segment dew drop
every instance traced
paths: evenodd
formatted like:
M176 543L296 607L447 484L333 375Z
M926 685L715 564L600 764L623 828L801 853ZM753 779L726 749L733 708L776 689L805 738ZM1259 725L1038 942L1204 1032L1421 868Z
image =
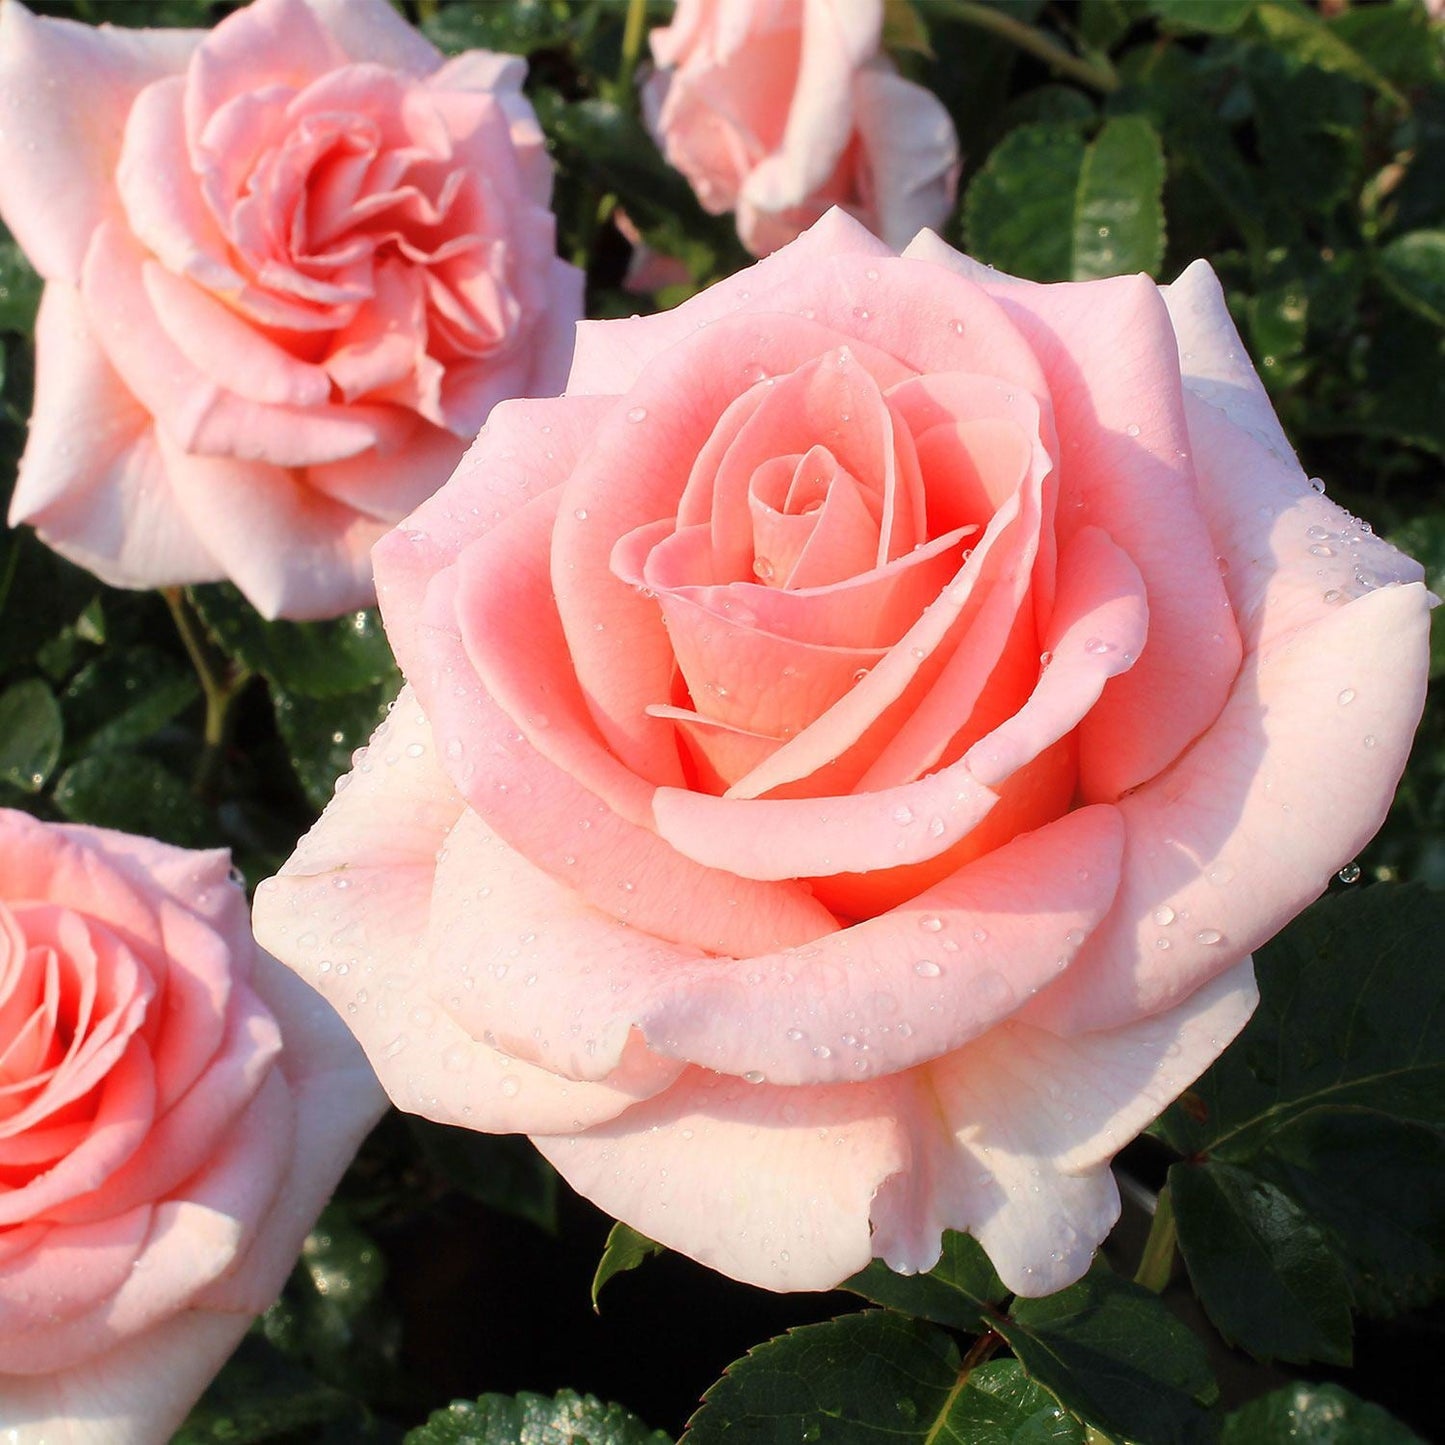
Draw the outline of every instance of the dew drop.
M1198 943L1208 946L1220 943L1223 936L1220 931L1210 928L1198 930L1195 936Z
M1368 749L1372 749L1377 746L1377 738L1373 735L1365 735L1363 739L1363 746Z
M746 1082L756 1085L761 1084L765 1081L765 1076L763 1072L759 1070L750 1070L745 1072L742 1076Z
M943 927L943 921L939 916L930 914L919 919L919 927L930 932L939 932Z
M1155 909L1153 915L1154 922L1159 926L1166 927L1173 923L1177 915L1174 909L1166 904Z
M1346 688L1339 693L1337 699L1338 704L1342 706L1347 705L1353 701L1356 695L1355 689L1350 688Z
M1361 876L1362 870L1358 864L1352 863L1340 869L1337 875L1338 880L1344 884L1352 884L1358 881Z
M909 825L914 821L915 816L911 808L904 804L896 807L892 813L893 821L901 826Z
M1137 424L1129 424L1126 429L1127 435L1131 437L1139 437L1141 429Z
M1319 477L1310 477L1309 484L1312 490L1318 494L1323 494L1325 491L1325 484L1323 479Z
M631 409L627 412L627 421L634 423L639 423L645 420L648 414L646 408L638 406Z
M965 330L965 324L962 319L954 318L950 323L950 329L957 335L963 335Z
M1328 545L1323 543L1317 543L1309 546L1309 553L1317 557L1326 558L1334 556L1334 549Z
M752 570L759 579L765 582L770 581L775 575L774 565L768 558L760 557L753 562Z
M520 1091L520 1081L516 1076L508 1075L502 1078L498 1087L504 1097L515 1097Z
M1107 641L1097 638L1089 638L1085 644L1085 652L1094 655L1104 655L1113 650L1113 645Z
M574 517L580 521L584 521L588 519L589 513L587 509L579 507L574 510Z
M933 960L921 959L914 964L914 972L921 977L930 978L935 978L940 976L942 972L940 965Z

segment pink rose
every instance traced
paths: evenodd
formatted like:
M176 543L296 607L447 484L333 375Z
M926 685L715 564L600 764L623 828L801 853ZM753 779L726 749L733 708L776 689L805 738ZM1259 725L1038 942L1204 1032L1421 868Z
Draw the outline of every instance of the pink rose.
M40 823L24 814L0 809L0 1438L22 1445L65 1439L143 1445L166 1439L251 1323L279 1292L309 1227L384 1102L355 1043L324 1002L254 946L243 891L229 880L227 853L188 851L111 831Z
M97 29L33 16L16 0L4 0L0 30L0 86L8 102L0 160L0 213L47 282L37 327L37 399L10 522L32 522L49 545L116 586L148 587L231 578L266 616L331 617L373 600L370 545L445 479L497 399L560 390L581 305L581 274L555 258L550 166L535 117L519 90L525 67L519 58L472 51L447 62L383 0L257 0L207 32Z
M735 210L739 237L753 255L766 255L796 237L833 205L843 206L892 246L900 247L922 227L941 227L954 202L960 165L956 135L948 113L933 93L900 77L881 50L884 0L679 0L671 25L651 31L650 43L657 70L643 88L646 120L668 160L687 177L703 206L714 214Z
M452 480L377 548L382 614L410 687L312 833L256 900L258 936L339 1006L400 1107L483 1130L525 1130L576 1189L651 1236L731 1275L772 1288L826 1288L878 1256L902 1270L930 1267L945 1227L977 1235L1011 1290L1039 1295L1077 1279L1119 1210L1109 1158L1199 1074L1243 1024L1256 1001L1248 953L1315 897L1382 821L1424 699L1428 600L1419 569L1313 490L1298 467L1203 263L1163 290L1141 276L1045 287L996 276L925 233L901 259L836 212L793 245L667 314L583 325L566 397L500 407ZM302 939L345 932L347 973Z

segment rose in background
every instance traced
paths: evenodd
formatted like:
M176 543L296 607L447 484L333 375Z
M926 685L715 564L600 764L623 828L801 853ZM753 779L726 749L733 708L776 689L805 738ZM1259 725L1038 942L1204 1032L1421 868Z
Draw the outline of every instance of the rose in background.
M1224 1049L1256 1002L1249 953L1317 895L1382 821L1424 700L1429 600L1417 567L1319 494L1300 471L1203 262L1163 290L1143 276L1044 287L979 268L925 232L902 259L836 212L791 246L665 315L583 325L566 397L500 407L453 479L376 552L383 619L410 687L281 874L257 891L257 936L342 1009L400 1107L481 1130L526 1131L577 1190L652 1237L733 1276L775 1289L826 1288L878 1256L903 1271L929 1268L946 1227L974 1233L1013 1292L1044 1295L1080 1277L1120 1207L1108 1160Z
M326 617L370 603L370 546L444 480L497 399L560 390L581 305L581 274L555 258L550 165L535 117L520 92L522 60L473 50L447 61L383 0L258 0L206 32L97 28L34 17L15 0L0 7L0 82L10 103L0 146L0 213L47 283L36 331L38 373L34 414L10 521L33 523L47 543L114 585L144 587L232 579L266 616Z
M358 1048L327 1005L253 944L243 890L229 879L227 853L188 851L110 831L48 824L0 810L0 1353L0 1432L19 1445L60 1439L143 1445L167 1438L258 1313L279 1293L306 1233L384 1102Z
M704 208L715 214L735 210L739 237L753 255L764 256L793 239L835 204L844 207L893 247L902 247L920 228L941 226L953 205L960 166L952 119L933 93L900 77L881 50L884 0L680 0L670 25L651 31L650 44L657 69L642 89L645 117L667 159L687 177Z

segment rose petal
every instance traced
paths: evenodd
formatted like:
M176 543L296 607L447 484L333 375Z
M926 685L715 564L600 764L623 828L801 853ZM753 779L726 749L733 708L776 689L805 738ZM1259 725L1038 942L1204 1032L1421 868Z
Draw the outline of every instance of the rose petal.
M573 1084L470 1038L432 997L423 963L436 859L464 806L438 765L431 731L409 691L403 691L383 736L378 737L282 871L257 889L254 920L258 940L279 954L338 1011L362 1045L388 1094L399 1106L443 1122L499 1132L528 1127L560 1130L611 1117L648 1090L633 1087L629 1070L619 1069L609 1084ZM358 833L370 834L381 823L387 847L364 866L352 866Z
M873 1250L893 1268L911 1272L929 1269L938 1261L942 1229L966 1230L979 1239L1007 1288L1027 1298L1049 1294L1077 1280L1116 1220L1120 1201L1107 1161L1211 1063L1247 1020L1258 998L1247 958L1174 1009L1122 1028L1066 1040L1014 1020L906 1077L917 1093L899 1109L913 1144L911 1168L883 1184L872 1204Z
M78 293L61 281L46 286L36 326L37 378L31 426L10 513L11 525L30 521L47 543L114 586L149 587L221 578L221 568L175 499L148 413L127 392L90 333Z
M204 35L204 31L97 27L32 15L18 0L8 0L0 30L0 90L7 99L7 161L0 173L0 212L32 263L47 278L78 282L86 246L95 228L119 210L114 178L127 111L148 83L182 69Z
M650 1237L736 1279L776 1290L827 1289L863 1267L871 1257L868 1204L881 1181L908 1166L908 1148L896 1120L894 1080L842 1088L775 1088L692 1069L664 1093L585 1133L533 1137L540 1151L576 1190L606 1211L625 1218Z

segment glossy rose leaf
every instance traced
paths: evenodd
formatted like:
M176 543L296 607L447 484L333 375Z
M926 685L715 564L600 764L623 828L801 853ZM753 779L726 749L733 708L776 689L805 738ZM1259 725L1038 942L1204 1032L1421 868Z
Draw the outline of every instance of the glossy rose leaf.
M70 681L61 698L71 753L91 753L136 746L177 718L201 693L193 672L177 657L145 645L125 649L113 648L86 665Z
M763 1445L794 1445L798 1441L830 1445L1084 1445L1085 1427L1047 1390L1028 1378L1017 1360L995 1360L965 1373L957 1342L946 1331L888 1310L873 1310L795 1329L755 1348L708 1391L683 1440L685 1445L703 1445L741 1433Z
M1295 1382L1252 1402L1231 1414L1225 1423L1220 1445L1425 1445L1421 1438L1379 1406L1363 1401L1339 1385Z
M399 690L399 678L389 676L376 683L332 697L320 699L274 686L271 692L278 730L287 748L293 768L309 802L319 810L331 800L337 779L350 770L353 751L365 745Z
M1251 1165L1255 1171L1287 1192L1320 1230L1342 1262L1357 1309L1371 1316L1390 1317L1438 1298L1445 1285L1445 1132L1366 1111L1315 1110L1294 1120L1273 1138L1268 1149Z
M1196 1295L1224 1339L1259 1358L1349 1364L1351 1356L1350 1287L1343 1270L1319 1228L1301 1208L1276 1187L1229 1164L1210 1162L1201 1165L1177 1164L1170 1170L1169 1185L1181 1247Z
M203 847L218 842L217 824L208 809L193 796L184 782L153 757L128 751L114 751L86 756L63 772L54 787L54 802L69 821L145 834L184 847Z
M619 1404L605 1404L592 1396L563 1389L554 1398L525 1392L512 1396L489 1394L472 1401L455 1401L447 1408L433 1412L426 1424L408 1432L403 1445L530 1445L534 1442L565 1440L570 1445L672 1445L663 1431L650 1429L635 1415Z
M591 1297L594 1310L598 1310L601 1290L616 1275L636 1269L648 1259L665 1251L664 1247L623 1222L617 1222L610 1231L591 1284Z
M171 1445L262 1445L299 1437L302 1432L315 1432L307 1438L329 1439L328 1426L356 1432L346 1437L363 1443L372 1437L365 1431L360 1405L343 1391L323 1382L292 1362L262 1337L247 1337L200 1399L175 1437Z
M1110 1435L1162 1445L1189 1445L1214 1439L1218 1422L1211 1408L1219 1393L1201 1340L1167 1309L1156 1295L1099 1267L1078 1283L1055 1294L1036 1299L1016 1299L1008 1315L995 1324L1029 1374L1078 1417Z
M973 1333L986 1328L991 1308L1009 1294L979 1243L970 1236L952 1230L944 1233L941 1259L933 1269L924 1274L902 1275L891 1270L879 1259L842 1285L873 1302L917 1318Z
M64 725L61 710L49 686L43 680L32 678L16 683L0 694L0 781L32 794L42 788L59 760L63 741Z
M356 611L329 622L268 622L228 583L193 588L190 594L210 633L232 658L276 683L282 689L317 698L329 698L359 690L395 676L395 664L375 610Z
M1040 281L1085 280L1140 271L1155 273L1163 259L1164 227L1162 196L1164 169L1161 142L1150 121L1142 116L1123 116L1108 121L1093 140L1086 142L1073 124L1045 123L1017 127L997 146L971 182L965 200L965 221L971 255L989 264Z
M1445 898L1419 885L1381 885L1323 898L1255 955L1261 1004L1236 1043L1160 1121L1159 1133L1182 1153L1246 1163L1267 1146L1278 1130L1312 1109L1361 1109L1435 1129L1445 1127L1445 981L1438 966L1438 942L1445 925Z

